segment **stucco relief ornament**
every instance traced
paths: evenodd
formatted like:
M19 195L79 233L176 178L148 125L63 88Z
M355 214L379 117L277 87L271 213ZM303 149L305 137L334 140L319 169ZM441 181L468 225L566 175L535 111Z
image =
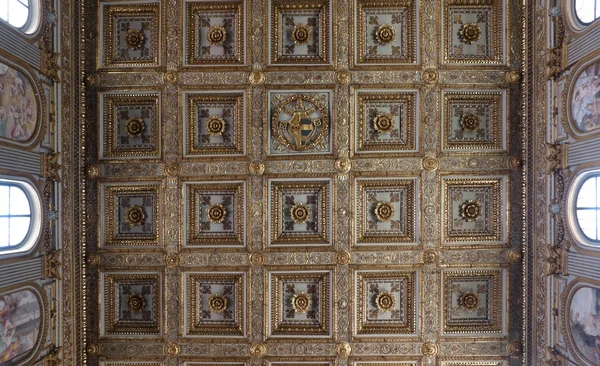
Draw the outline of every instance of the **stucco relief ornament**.
M439 256L438 252L433 249L428 249L423 252L423 262L426 264L432 264L438 262L439 258Z
M477 41L481 36L481 30L479 26L475 23L467 23L463 24L459 32L462 41L468 44L471 44Z
M506 80L511 84L516 85L520 83L521 79L521 72L517 70L512 70L506 74Z
M266 168L264 164L265 163L263 163L259 161L254 161L249 163L249 171L251 175L259 176L263 174L264 173Z
M506 348L507 352L512 357L519 357L522 353L522 346L520 342L516 341L508 343Z
M136 50L142 48L145 38L141 30L135 29L129 29L126 33L124 39L124 41L127 47L133 50Z
M437 344L430 342L425 342L421 347L421 351L424 356L431 357L435 356L438 352L438 348Z
M428 84L433 84L437 82L438 80L438 74L435 70L431 69L426 69L428 70L424 70L422 74L422 81Z
M250 261L252 265L256 266L260 266L264 264L265 262L265 257L262 253L258 252L255 252L250 255Z
M178 81L179 77L177 72L172 70L167 72L164 75L164 81L170 84L176 84Z
M329 127L329 123L327 107L319 100L308 95L302 94L298 94L287 97L273 108L272 125L272 131L273 135L281 144L289 149L297 151L304 151L311 150L316 146L321 143L324 137L328 135Z
M125 123L124 128L128 136L133 137L137 137L142 135L145 129L145 125L142 119L133 117L135 118L133 118L128 119Z
M480 217L481 213L481 208L480 203L474 200L468 200L462 205L461 206L461 212L460 210L461 215L467 222L471 222L476 220Z
M95 165L90 165L87 169L86 173L87 173L88 178L95 178L99 176L100 174L100 170L99 166Z
M134 312L138 312L142 311L145 307L145 302L144 297L140 295L135 293L133 293L128 296L126 303L127 308L130 310Z
M250 84L255 85L262 85L265 81L266 77L264 72L258 71L254 71L249 74L249 80Z
M168 356L173 357L177 357L181 352L181 346L176 343L172 342L170 342L165 346L164 351Z
M226 30L223 26L219 25L215 25L211 27L210 27L207 33L207 39L211 44L219 46L223 44L227 38Z
M312 300L308 294L304 292L300 292L293 295L291 299L291 303L292 307L296 313L307 313L311 308L312 304Z
M302 203L298 203L296 204L290 208L290 215L293 221L298 224L303 224L307 222L309 220L310 216L310 212L306 204Z
M146 216L142 207L135 205L134 206L130 206L125 212L125 220L131 227L135 226L139 226L143 225L145 220Z
M336 345L335 350L336 354L340 357L348 357L351 353L352 349L350 344L345 342L341 342Z
M379 133L387 133L391 131L389 130L392 130L394 126L394 117L390 114L386 113L382 113L375 116L373 120L373 128Z
M227 307L227 299L222 295L218 294L214 294L209 298L208 302L209 308L211 312L220 313L222 313Z
M165 256L165 261L167 266L172 268L175 267L179 266L181 263L181 258L179 254L177 253L167 253Z
M95 343L88 343L87 346L86 351L88 354L89 355L94 355L98 353L99 351L99 346Z
M181 168L180 164L176 163L169 163L171 164L167 164L164 169L166 174L169 176L178 176L181 172Z
M510 263L517 264L521 262L522 256L521 251L519 250L512 249L508 251L507 252L507 259L508 259Z
M222 223L224 221L227 214L227 210L220 204L214 204L207 208L206 210L209 221L214 224Z
M388 24L384 24L379 26L375 33L375 38L377 42L383 45L389 44L390 43L394 41L396 34L395 30L392 26Z
M472 312L478 309L479 305L479 296L475 293L470 291L466 291L459 296L458 303L461 308L469 312Z
M393 218L395 211L394 207L388 202L384 201L381 201L376 204L374 211L374 213L378 221L382 222L386 222L391 220Z
M294 27L291 32L291 38L293 42L299 45L307 44L311 38L311 31L305 24L299 23L294 26Z
M344 85L348 84L351 80L351 73L347 70L340 70L336 72L335 76L338 83L338 84L343 85Z
M350 263L351 259L351 257L350 253L344 250L339 250L341 251L336 252L335 256L335 260L337 264L341 265L345 265Z
M394 295L387 291L383 291L378 294L377 295L375 299L375 303L378 309L383 312L391 311L395 307L396 303L396 299L395 299Z
M249 349L249 354L253 357L261 357L267 354L267 348L264 344L258 343L256 344L252 344Z
M462 128L466 131L474 131L480 126L480 122L479 117L471 113L465 113L461 116L460 120L460 124Z
M209 135L218 136L225 132L226 126L226 122L222 117L216 116L209 116L207 120L206 121L206 129Z

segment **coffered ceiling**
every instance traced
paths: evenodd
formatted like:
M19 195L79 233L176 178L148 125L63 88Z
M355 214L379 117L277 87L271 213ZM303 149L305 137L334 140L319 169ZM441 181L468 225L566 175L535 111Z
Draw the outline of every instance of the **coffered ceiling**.
M520 365L523 302L521 252L523 229L520 114L521 16L517 1L479 0L368 1L364 0L225 1L98 1L89 13L87 89L87 242L88 248L87 327L89 363L105 365L356 365Z

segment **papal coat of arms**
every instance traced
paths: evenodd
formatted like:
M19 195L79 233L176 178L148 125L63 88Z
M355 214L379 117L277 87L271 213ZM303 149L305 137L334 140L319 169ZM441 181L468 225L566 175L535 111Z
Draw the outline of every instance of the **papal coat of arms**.
M272 143L273 150L278 151L290 150L301 152L326 152L329 147L329 127L330 123L328 113L328 93L305 93L291 94L283 93L274 95L271 101L272 109L271 121Z

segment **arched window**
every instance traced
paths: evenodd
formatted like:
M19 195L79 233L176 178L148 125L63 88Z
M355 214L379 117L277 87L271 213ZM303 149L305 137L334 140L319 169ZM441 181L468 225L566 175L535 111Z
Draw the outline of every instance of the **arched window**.
M575 0L575 12L578 19L582 24L588 24L592 22L596 19L600 17L600 0Z
M577 199L575 209L578 224L583 234L587 240L600 244L600 174L595 174L587 177L581 185L577 194Z
M11 254L25 252L31 249L37 241L40 233L42 224L41 213L41 204L37 192L32 185L23 181L4 179L0 178L0 257Z
M0 0L0 18L12 26L28 34L34 33L38 26L39 21L38 18L39 0Z

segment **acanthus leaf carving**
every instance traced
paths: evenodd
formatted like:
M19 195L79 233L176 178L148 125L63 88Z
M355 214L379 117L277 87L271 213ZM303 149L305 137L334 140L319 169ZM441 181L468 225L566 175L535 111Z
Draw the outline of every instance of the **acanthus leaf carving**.
M58 171L62 169L62 165L58 162L60 158L60 152L55 152L57 153L42 154L41 165L41 176L45 178L49 178L57 182L61 182L61 177Z
M547 272L546 272L548 276L557 275L567 276L567 255L566 250L561 247L552 245L554 246L548 246L547 252L548 251L546 262L547 262Z

